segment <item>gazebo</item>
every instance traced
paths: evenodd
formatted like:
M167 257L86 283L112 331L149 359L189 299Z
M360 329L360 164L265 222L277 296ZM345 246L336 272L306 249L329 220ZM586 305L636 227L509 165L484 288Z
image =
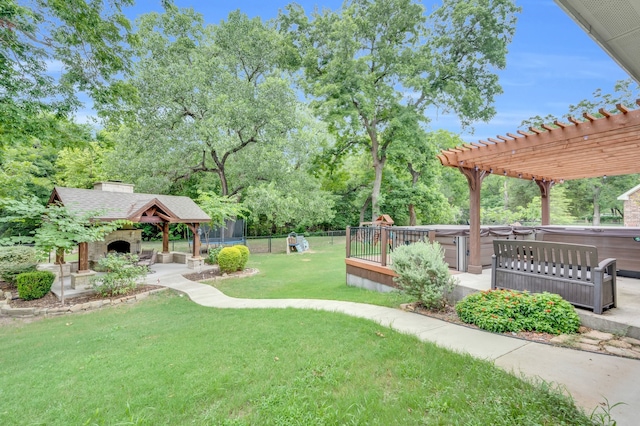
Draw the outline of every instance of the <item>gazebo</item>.
M442 151L438 157L443 166L457 167L467 179L470 193L470 247L468 272L478 274L482 272L482 264L480 260L480 192L483 179L490 173L534 181L539 186L542 202L542 225L550 225L550 190L553 185L573 179L640 173L640 163L637 157L640 147L640 109L632 110L622 105L617 105L615 113L599 109L600 119L585 112L583 121L570 117L567 124L556 120L552 125L545 124L538 128L531 127L528 132L521 131L479 141ZM640 106L640 100L635 102Z
M94 190L62 187L54 187L48 203L58 203L66 207L70 212L79 214L90 213L95 213L94 220L106 221L125 220L135 223L152 223L162 231L162 253L169 253L169 225L175 223L185 223L193 233L192 259L201 260L200 253L200 241L198 230L201 223L210 222L210 218L190 197L153 194L133 193L133 185L116 182L101 182L94 185ZM80 243L79 248L79 255L78 274L89 273L89 256L88 243Z

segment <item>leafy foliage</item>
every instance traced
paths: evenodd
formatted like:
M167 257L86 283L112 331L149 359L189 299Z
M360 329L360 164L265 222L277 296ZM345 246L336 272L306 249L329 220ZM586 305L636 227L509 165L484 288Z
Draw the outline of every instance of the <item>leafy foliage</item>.
M417 129L425 120L425 111L432 106L455 112L465 126L476 120L489 120L495 113L492 103L501 90L493 70L504 68L507 46L514 32L515 14L520 10L509 0L488 2L483 0L460 1L446 0L427 17L423 6L411 0L352 0L345 3L341 11L315 11L310 21L300 6L293 4L279 18L282 30L287 31L299 54L304 73L301 86L314 99L313 104L318 115L327 122L337 140L334 151L337 156L355 150L363 150L370 154L375 174L371 192L372 216L378 216L383 172L391 144L407 142L402 137L407 129Z
M36 270L37 262L36 250L32 247L26 246L9 246L7 247L0 247L0 276L3 280L15 285L16 281L16 276L22 273L28 272Z
M572 305L558 295L549 293L536 294L524 293L511 290L491 290L471 294L456 304L456 310L460 319L467 323L474 324L483 329L494 332L501 332L535 331L555 334L570 333L576 333L580 324L580 319Z
M209 249L206 261L209 264L214 265L218 264L218 256L220 252L223 248L222 246L216 246L218 247L213 247Z
M235 247L224 247L218 255L218 262L221 272L225 273L229 273L234 272L238 270L241 264L242 260L242 255L239 249Z
M392 260L391 267L398 276L394 280L404 292L418 300L425 307L431 309L440 309L446 305L446 297L456 284L455 278L449 274L448 264L444 260L444 251L438 242L430 243L418 242L413 244L400 246L395 249L391 256Z
M17 289L19 297L25 300L29 300L40 299L50 292L53 283L55 279L55 274L49 271L35 271L19 274L16 278Z
M134 0L114 0L96 1L74 0L63 1L47 0L32 2L23 2L15 0L3 0L0 10L0 144L11 144L26 138L60 134L52 117L66 117L80 105L77 95L78 91L88 91L97 102L110 92L105 86L112 76L126 69L129 59L128 44L134 41L130 33L131 25L122 12L122 8L132 4ZM52 75L51 65L60 68L60 77L56 79Z
M147 275L148 268L144 266L137 266L138 257L135 255L123 255L115 253L110 253L98 261L100 269L106 271L105 275L96 276L91 279L92 287L100 294L107 297L127 294L138 286L141 278Z

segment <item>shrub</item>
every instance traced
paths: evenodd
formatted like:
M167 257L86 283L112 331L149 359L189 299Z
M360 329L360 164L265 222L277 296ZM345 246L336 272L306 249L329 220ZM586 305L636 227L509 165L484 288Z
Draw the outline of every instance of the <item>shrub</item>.
M456 280L450 275L448 265L444 260L444 251L438 242L430 243L419 242L413 244L397 247L391 255L392 260L391 267L398 276L394 280L404 292L418 300L422 305L429 309L442 309L446 304L446 296L455 286Z
M26 246L12 246L10 247L0 247L0 276L3 280L15 285L16 283L16 277L20 274L27 272L36 272L37 260L36 250L32 247Z
M221 272L226 273L230 273L238 270L238 269L241 264L242 255L240 251L237 247L224 247L220 252L218 256L218 262Z
M29 300L40 299L50 292L51 288L56 276L54 273L47 271L36 271L32 272L28 272L17 275L16 280L18 293L19 297L25 300Z
M241 257L241 263L237 269L241 271L244 270L249 258L250 252L249 248L244 245L238 245L232 246L236 248L240 251Z
M216 246L218 247L211 248L210 247L206 261L206 262L213 265L218 264L218 256L223 247L221 246Z
M547 293L535 294L510 290L492 290L472 294L466 297L456 305L456 310L460 319L467 323L474 324L483 329L494 332L506 332L533 331L557 334L577 332L580 325L580 320L572 305L556 294Z
M93 288L101 295L107 297L119 295L123 295L137 288L140 279L147 274L148 268L144 266L138 266L134 264L138 261L137 255L121 255L112 253L100 259L98 263L100 269L106 271L106 274L94 277L91 281Z

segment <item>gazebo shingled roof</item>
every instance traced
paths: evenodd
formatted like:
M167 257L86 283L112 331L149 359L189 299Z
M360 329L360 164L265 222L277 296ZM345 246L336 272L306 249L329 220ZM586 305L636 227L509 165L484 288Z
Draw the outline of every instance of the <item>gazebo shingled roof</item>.
M50 202L60 201L70 211L79 213L90 212L100 212L95 218L104 221L119 220L129 220L133 222L154 222L154 220L149 220L150 216L143 215L149 209L155 207L161 210L166 222L175 223L196 223L211 222L210 218L190 197L150 194L115 192L63 187L55 187L50 197Z
M542 207L542 225L548 225L550 220L549 193L552 186L565 180L640 173L640 162L638 158L640 151L640 109L633 110L618 104L616 114L600 108L601 119L585 113L583 121L570 117L570 124L557 121L552 125L541 125L542 129L530 128L530 132L507 133L507 136L500 136L442 151L438 158L444 166L457 167L467 178L470 191L470 247L469 272L481 274L482 268L480 257L480 190L482 181L487 174L496 174L535 181L541 191ZM640 106L640 100L635 102Z

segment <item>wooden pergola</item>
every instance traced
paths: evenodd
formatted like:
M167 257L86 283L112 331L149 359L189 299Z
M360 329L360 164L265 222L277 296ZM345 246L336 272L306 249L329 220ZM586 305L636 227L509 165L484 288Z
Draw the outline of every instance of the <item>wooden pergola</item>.
M483 141L474 142L443 151L438 157L443 166L457 167L467 179L470 193L470 251L468 273L482 273L480 254L480 192L483 179L490 173L534 181L540 189L542 202L542 225L550 225L550 190L553 185L567 180L640 173L640 109L633 110L617 104L615 114L600 108L601 119L585 112L583 121L570 117L567 123L556 121L551 125L543 124L540 129L531 127L528 132L519 131ZM635 102L640 105L640 100Z

